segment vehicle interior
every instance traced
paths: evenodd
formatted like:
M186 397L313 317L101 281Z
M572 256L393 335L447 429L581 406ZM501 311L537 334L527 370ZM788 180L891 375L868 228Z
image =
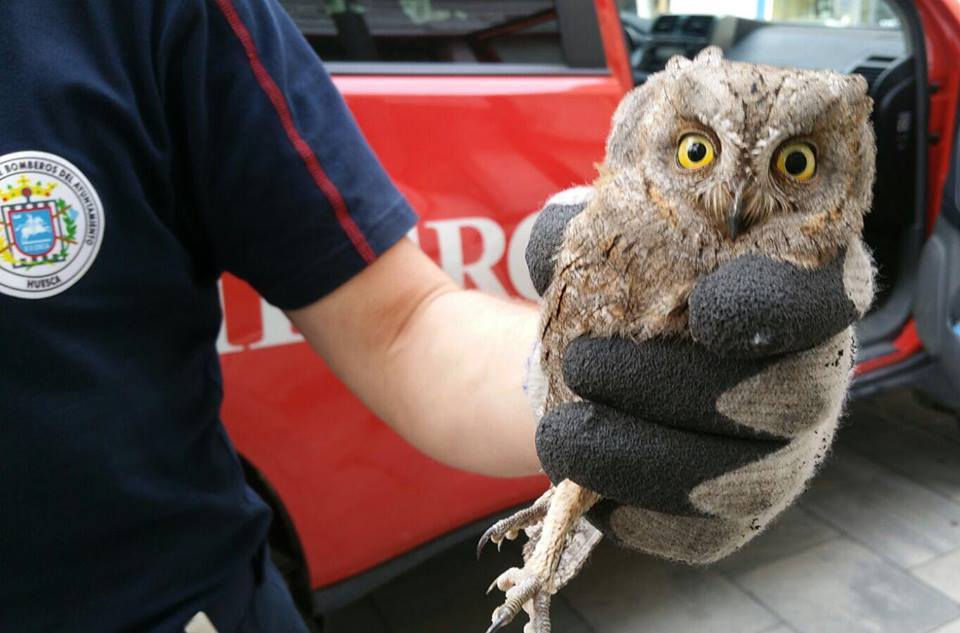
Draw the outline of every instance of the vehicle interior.
M420 74L434 70L449 72L450 64L458 64L458 70L473 74L503 70L504 65L550 68L555 72L571 68L594 68L601 72L605 67L596 28L584 28L597 22L591 3L580 0L499 0L495 1L461 0L363 0L359 2L331 3L318 0L280 0L322 59L336 72L350 73L364 70L363 64L379 64L378 71L396 72L398 65Z
M878 148L874 204L865 224L864 238L872 250L879 269L878 290L874 306L859 327L860 361L892 352L890 342L910 316L914 287L914 277L924 233L925 201L925 145L916 138L926 127L926 80L925 57L922 33L914 7L908 2L861 3L859 16L831 8L842 3L783 3L795 13L780 20L768 10L765 19L697 13L650 12L647 16L638 15L639 2L618 2L635 82L640 85L650 73L660 71L673 54L692 56L708 45L720 46L728 59L781 66L828 69L863 75L875 104L872 117ZM731 3L681 2L657 4L708 7Z

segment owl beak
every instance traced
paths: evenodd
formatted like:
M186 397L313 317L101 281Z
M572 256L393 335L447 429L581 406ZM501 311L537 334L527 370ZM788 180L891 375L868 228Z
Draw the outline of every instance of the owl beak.
M727 232L730 239L732 240L736 239L737 235L741 233L744 227L744 219L742 213L742 197L741 190L738 188L735 193L733 201L727 217Z

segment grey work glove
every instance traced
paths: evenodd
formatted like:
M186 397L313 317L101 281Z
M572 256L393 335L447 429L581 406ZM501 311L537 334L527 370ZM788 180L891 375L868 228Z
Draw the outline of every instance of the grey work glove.
M763 375L789 382L793 373L828 362L826 381L846 376L854 360L848 343L826 346L861 316L872 293L870 282L869 261L858 242L852 250L859 266L848 265L848 253L842 253L834 263L817 270L806 270L761 256L748 255L725 264L698 283L689 302L692 341L657 339L637 343L624 339L577 338L565 351L563 368L566 384L585 401L565 404L544 414L537 427L537 449L545 471L554 483L566 478L601 494L606 500L592 514L600 525L611 504L626 504L675 515L703 516L690 502L690 493L697 485L756 461L785 446L798 429L770 433L734 421L728 414L738 386ZM581 202L548 205L535 223L526 255L535 288L542 295L552 279L554 257L561 244L566 224L587 205ZM831 395L828 389L797 392L794 403L781 403L813 412L831 406ZM852 271L868 275L855 289L850 290Z

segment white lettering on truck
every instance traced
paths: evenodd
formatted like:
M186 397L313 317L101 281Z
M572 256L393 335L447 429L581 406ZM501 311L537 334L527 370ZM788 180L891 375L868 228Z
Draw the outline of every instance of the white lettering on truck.
M523 219L517 226L507 244L505 232L502 226L492 219L484 217L468 217L426 221L421 230L433 230L436 236L439 264L459 285L466 286L468 278L479 290L504 297L509 294L494 269L505 256L509 281L517 295L532 300L538 299L529 276L524 254L537 213ZM303 337L296 332L282 311L260 298L259 304L262 333L260 340L244 345L236 344L230 341L227 334L227 323L230 318L230 303L225 301L221 285L220 298L225 318L215 345L219 353L226 354L303 342ZM480 236L481 254L474 262L465 262L462 234L466 230L476 231ZM420 246L419 232L415 227L407 236Z

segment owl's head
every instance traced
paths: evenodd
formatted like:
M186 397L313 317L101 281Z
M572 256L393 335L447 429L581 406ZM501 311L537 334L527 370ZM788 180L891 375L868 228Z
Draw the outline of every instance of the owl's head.
M644 190L644 195L686 228L683 234L706 233L719 245L806 254L811 259L831 255L862 230L864 216L871 204L876 146L869 117L872 106L863 77L832 72L776 68L723 60L720 48L709 47L692 60L673 57L665 69L626 96L616 112L608 141L605 171Z

